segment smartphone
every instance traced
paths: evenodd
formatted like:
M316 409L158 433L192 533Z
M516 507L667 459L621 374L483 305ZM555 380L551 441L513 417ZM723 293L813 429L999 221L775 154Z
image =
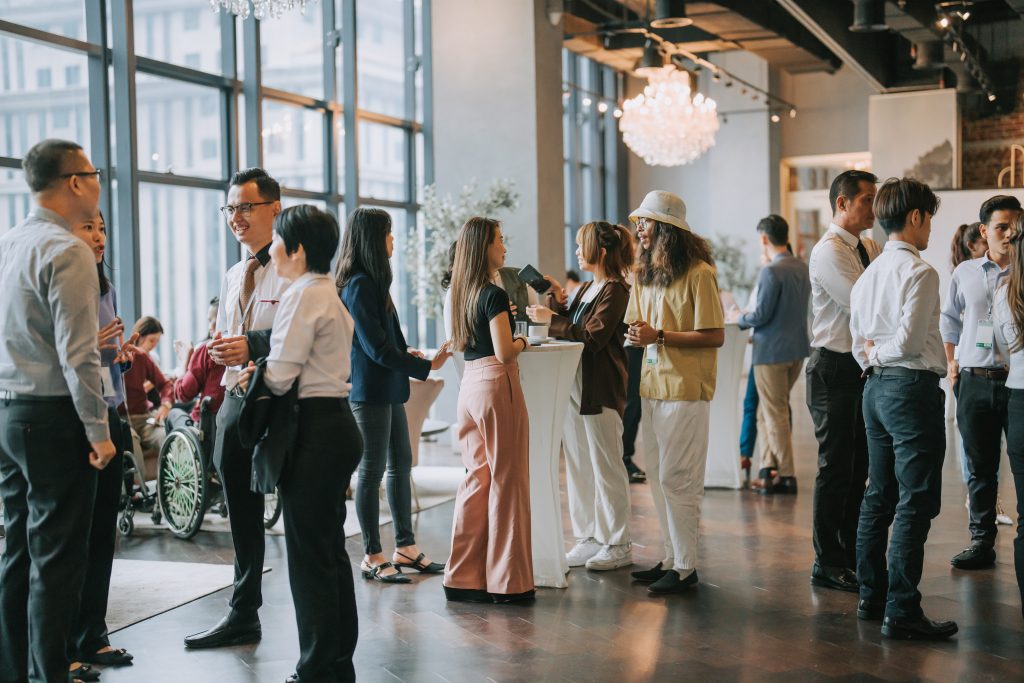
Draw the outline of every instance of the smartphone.
M527 265L518 272L519 277L538 293L541 294L545 293L552 285L548 282L538 270L531 265Z

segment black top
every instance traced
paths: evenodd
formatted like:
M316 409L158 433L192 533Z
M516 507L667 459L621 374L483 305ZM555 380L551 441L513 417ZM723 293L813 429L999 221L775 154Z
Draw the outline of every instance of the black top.
M464 352L464 359L468 361L489 357L495 355L490 330L490 321L499 315L506 314L509 322L510 330L514 333L514 326L510 312L510 299L504 290L493 284L487 284L480 293L473 328L474 343L467 346Z

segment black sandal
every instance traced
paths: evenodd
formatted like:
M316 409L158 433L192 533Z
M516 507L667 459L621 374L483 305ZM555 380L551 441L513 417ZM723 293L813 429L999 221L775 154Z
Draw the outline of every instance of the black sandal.
M411 583L411 579L401 573L400 569L390 562L385 562L371 567L364 559L360 566L363 578L369 580L376 580L384 583L397 584L404 584ZM381 575L381 571L389 568L395 568L399 573L388 575Z
M131 665L134 657L123 648L102 652L96 652L90 655L80 654L77 660L86 663L114 667Z
M394 563L394 565L400 568L412 568L417 570L422 573L429 574L436 574L443 573L445 569L445 563L430 562L429 564L424 564L422 561L426 554L421 553L414 559L396 550L395 554L411 561L411 563Z
M80 664L80 666L69 670L69 677L70 679L83 681L83 683L94 683L100 680L100 672L93 670L91 666L87 664Z

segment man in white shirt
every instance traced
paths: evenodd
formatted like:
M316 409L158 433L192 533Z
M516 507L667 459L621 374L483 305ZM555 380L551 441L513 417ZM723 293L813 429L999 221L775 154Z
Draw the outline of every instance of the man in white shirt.
M939 276L919 255L928 245L932 218L940 202L927 185L909 178L887 180L877 192L873 209L889 239L882 253L868 268L851 290L851 329L853 354L868 376L862 403L869 447L869 482L862 504L857 537L857 575L860 582L859 619L882 620L882 636L897 639L942 640L958 632L955 622L934 622L924 616L917 587L922 575L924 547L932 519L939 513L941 498L941 469L945 451L944 397L938 382L947 369L939 329Z
M1010 195L997 195L984 202L980 210L981 232L989 247L983 256L961 263L953 272L940 323L948 367L948 377L957 399L957 421L966 453L966 471L969 502L971 545L951 559L951 564L958 569L980 569L995 566L995 551L998 475L1002 436L1008 429L1007 359L995 343L993 311L997 290L1009 275L1010 255L1010 231L1021 210L1020 200ZM959 360L953 356L959 348Z
M851 592L857 592L856 561L856 532L867 472L867 446L861 404L864 382L861 368L853 357L849 323L851 288L880 250L874 241L860 235L873 226L875 218L872 205L875 195L877 178L869 172L852 170L837 175L830 189L830 201L833 212L832 223L812 251L809 263L813 315L811 353L806 369L806 399L814 424L819 447L813 506L813 543L815 555L811 584Z
M235 557L235 582L228 615L210 629L184 638L187 648L206 648L254 642L262 638L258 610L262 603L261 585L265 547L263 520L264 496L251 490L252 468L252 451L243 447L238 439L237 424L244 393L238 386L239 371L251 360L266 356L269 351L269 336L278 304L289 283L278 276L271 265L269 252L273 234L273 221L281 211L279 184L262 169L252 168L237 172L230 181L226 206L220 207L234 236L247 252L245 259L230 268L223 279L217 321L217 333L209 343L209 354L214 361L226 367L223 383L226 389L224 402L218 412L213 456L228 507Z

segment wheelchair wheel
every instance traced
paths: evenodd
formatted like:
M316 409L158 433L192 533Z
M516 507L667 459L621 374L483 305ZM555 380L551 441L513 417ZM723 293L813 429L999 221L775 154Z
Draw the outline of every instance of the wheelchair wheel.
M281 515L282 505L278 490L276 488L273 493L265 494L264 509L264 528L270 530L277 522Z
M117 527L122 536L127 537L133 533L134 529L134 510L129 509L119 515Z
M206 510L207 484L208 474L202 460L199 440L195 431L191 427L175 430L168 434L159 454L157 478L157 493L161 510L167 525L175 536L182 539L190 539L200 530Z

